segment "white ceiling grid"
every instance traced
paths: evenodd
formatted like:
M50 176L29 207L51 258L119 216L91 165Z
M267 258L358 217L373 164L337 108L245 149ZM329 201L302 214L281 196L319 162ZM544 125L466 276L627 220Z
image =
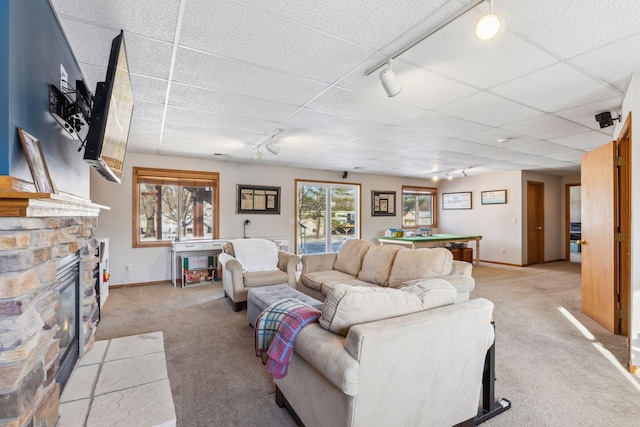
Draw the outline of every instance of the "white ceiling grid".
M616 117L631 74L640 71L640 4L635 0L600 1L590 0L494 0L495 11L506 21L506 30L495 40L481 41L472 34L476 19L489 9L486 1L398 57L392 64L403 90L395 98L387 98L379 82L379 70L367 76L368 70L472 0L367 0L281 1L243 0L51 0L90 89L105 76L111 39L124 29L135 103L128 150L169 156L178 155L245 163L252 162L251 153L277 129L283 129L273 140L281 147L278 156L266 153L262 163L307 168L419 177L431 177L434 173L458 175L463 168L470 175L525 169L560 175L578 174L582 154L610 140L613 128L600 129L593 115L611 110Z

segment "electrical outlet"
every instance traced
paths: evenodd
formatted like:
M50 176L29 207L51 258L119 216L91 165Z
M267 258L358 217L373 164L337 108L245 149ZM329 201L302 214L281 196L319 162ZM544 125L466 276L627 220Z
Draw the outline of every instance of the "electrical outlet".
M502 248L501 251L502 254L506 254L507 250L506 252L506 248Z
M125 264L125 271L130 271L131 269L131 264Z
M517 218L515 217L512 218L512 223L515 224L516 224L517 220Z

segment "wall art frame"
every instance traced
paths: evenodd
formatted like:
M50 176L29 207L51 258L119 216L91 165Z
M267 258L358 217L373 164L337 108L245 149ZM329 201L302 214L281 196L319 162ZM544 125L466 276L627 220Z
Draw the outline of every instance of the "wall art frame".
M281 187L271 186L261 186L241 184L237 184L237 200L236 213L241 214L280 214L281 198L280 200Z
M396 191L381 191L371 190L371 197L372 202L371 215L373 216L396 216Z
M41 146L39 140L21 128L18 129L19 138L29 166L33 179L36 191L39 193L56 193L55 187L49 173Z
M507 204L507 190L506 189L502 190L482 191L481 194L481 205L502 204Z
M442 193L442 210L465 210L472 209L472 192L458 192L454 193Z

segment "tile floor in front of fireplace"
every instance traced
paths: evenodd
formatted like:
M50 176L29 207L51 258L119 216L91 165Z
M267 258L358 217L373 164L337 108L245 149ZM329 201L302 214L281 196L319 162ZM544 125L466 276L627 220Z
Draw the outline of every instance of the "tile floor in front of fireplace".
M89 426L93 427L106 426L176 426L176 416L167 373L162 332L151 333L95 342L93 346L80 360L70 378L61 397L59 410L60 418L58 426L63 427Z

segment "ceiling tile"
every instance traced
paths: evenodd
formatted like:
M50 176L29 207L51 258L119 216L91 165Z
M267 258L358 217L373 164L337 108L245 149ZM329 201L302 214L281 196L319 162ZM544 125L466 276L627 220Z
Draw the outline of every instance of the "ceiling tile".
M554 112L576 107L583 104L608 99L620 95L618 91L595 81L565 64L560 63L491 89L492 92L521 103L548 112Z
M474 154L481 153L491 148L488 146L476 143L464 141L457 139L449 139L447 140L429 145L429 148L440 149L459 153Z
M534 109L527 107L486 92L482 92L448 105L435 110L441 113L471 121L498 127L504 125L520 121L542 115L543 113Z
M246 96L221 92L210 90L174 83L171 88L169 100L169 105L203 111L223 113L276 122L286 118L298 109L298 107L286 104L260 99L253 98Z
M613 112L612 116L616 117L621 108L622 100L622 95L614 98L587 104L578 107L557 112L556 115L607 134L612 135L614 126L608 128L600 129L599 124L595 119L595 115L605 111Z
M347 142L339 147L347 147L355 149L369 151L369 150L385 152L395 154L411 149L415 148L414 144L398 142L389 143L389 141L369 138L357 138Z
M166 94L168 83L169 81L135 75L131 75L131 81L132 91L134 95L135 101L145 101L164 104L166 98ZM136 103L134 101L134 109Z
M137 120L149 120L158 122L162 122L164 111L164 106L161 104L139 101L135 101L134 105L132 122L135 122Z
M577 164L581 164L581 159L585 152L580 150L571 150L573 151L561 152L563 153L550 154L544 155L546 157L557 160L569 162Z
M362 133L369 135L374 134L378 131L384 128L384 124L373 123L314 111L304 108L302 108L283 122L291 125L303 128L307 128L345 135L357 136Z
M173 41L177 21L179 2L172 0L137 0L133 2L128 0L109 0L108 2L94 1L60 0L51 0L58 15L62 17L73 17L79 20L104 27L118 30L123 29L125 33L129 32L159 40Z
M306 105L308 109L350 118L385 124L392 124L404 121L420 115L425 111L422 109L403 105L387 98L382 98L333 87Z
M208 0L192 0L186 3L185 18L186 25L182 28L180 44L184 46L226 57L254 63L275 70L285 70L289 73L329 83L336 81L361 62L371 56L376 51L361 45L335 37L265 11L230 2L212 2ZM240 34L237 28L248 29Z
M514 146L509 149L514 151L543 156L549 154L566 152L571 150L565 146L560 145L545 141L537 141Z
M460 139L496 147L505 148L529 142L537 141L537 138L532 138L519 133L500 128L492 128L475 133L466 135ZM505 143L498 140L507 140Z
M501 36L489 41L478 40L474 32L476 22L480 15L475 11L464 15L402 55L403 59L410 61L440 74L479 88L489 88L509 81L557 62L555 58L506 30Z
M419 116L396 124L401 127L452 137L457 137L487 129L489 127L434 112L426 112Z
M548 139L555 138L572 134L584 132L589 129L585 127L561 118L550 115L546 115L503 127L504 129L522 134L531 136L538 139Z
M557 138L549 139L551 142L576 149L588 151L605 144L613 140L611 136L595 131L584 132Z
M269 133L270 130L276 128L276 123L265 121L225 114L205 112L170 106L168 107L165 122L167 123L176 124L206 129L221 129L253 134L260 135Z
M185 49L178 49L174 74L174 80L179 83L225 92L233 93L276 102L294 105L302 105L312 98L318 93L326 89L327 85L279 71L267 69L253 64L229 59Z
M524 38L564 59L601 47L639 31L637 23L640 22L640 9L636 0L617 0L613 2L589 1L578 1L536 0L538 1L496 2L495 7L496 13L504 15L508 27L513 29Z

